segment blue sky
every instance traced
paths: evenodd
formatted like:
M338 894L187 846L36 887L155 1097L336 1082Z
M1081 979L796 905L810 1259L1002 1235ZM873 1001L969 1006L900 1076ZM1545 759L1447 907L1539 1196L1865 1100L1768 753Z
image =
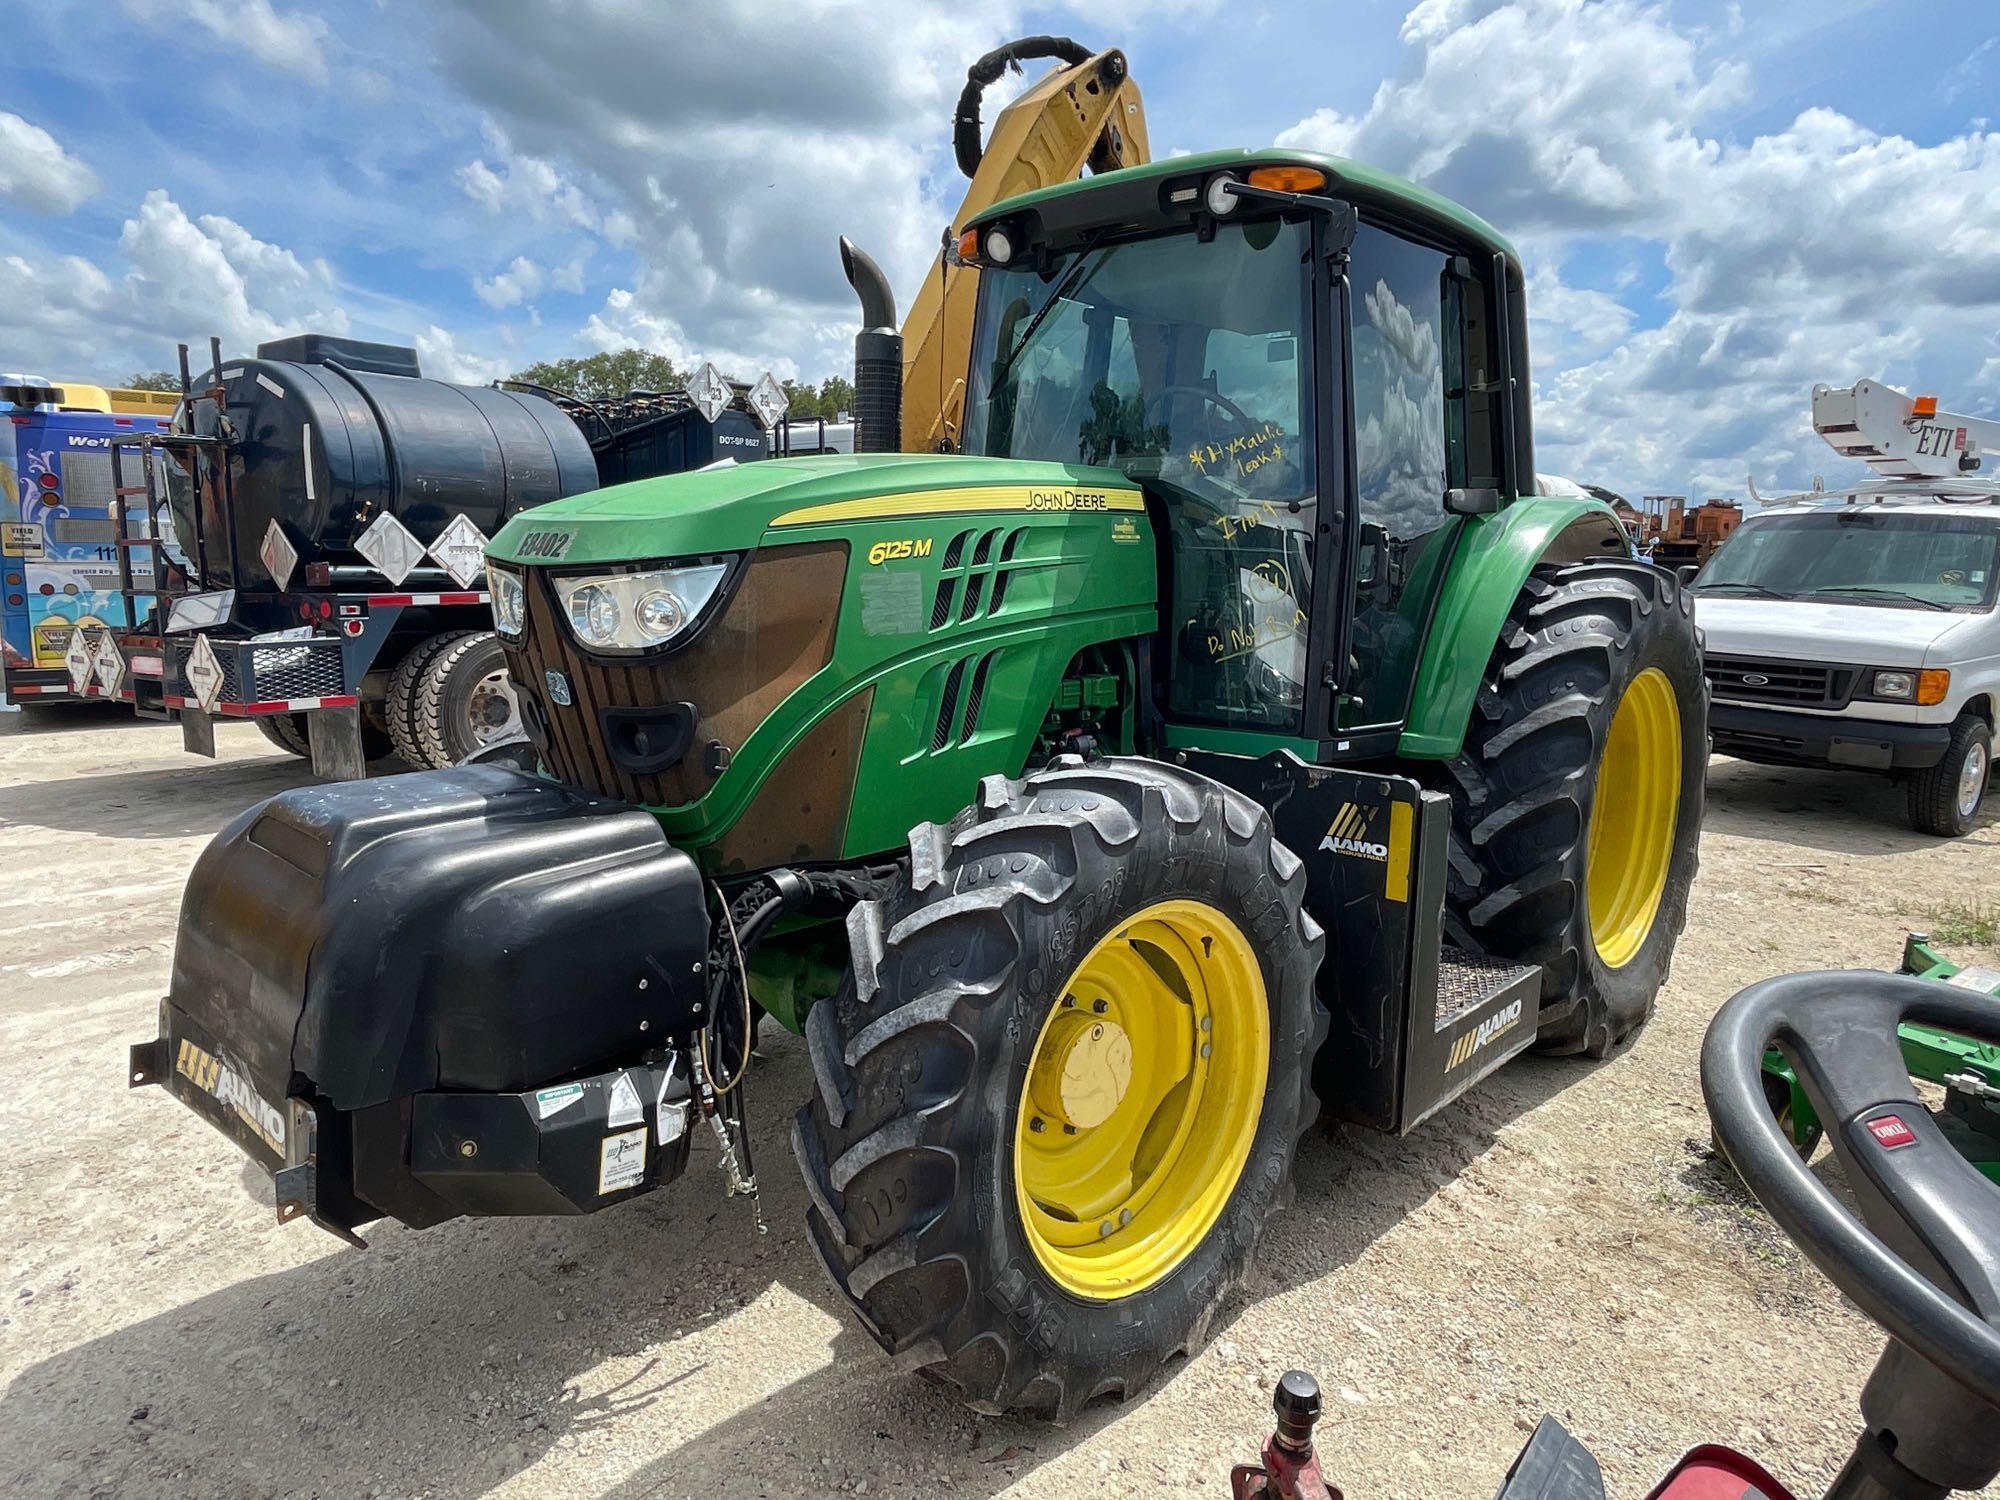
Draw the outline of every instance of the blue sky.
M676 356L814 377L845 367L855 316L833 249L843 232L879 255L906 299L961 191L949 154L949 117L967 62L1005 37L1047 30L1126 49L1146 96L1155 152L1280 140L1358 155L1459 196L1517 239L1529 270L1542 466L1629 492L1742 493L1746 474L1775 489L1840 469L1805 423L1810 384L1874 376L1936 392L1958 409L2000 412L2000 8L1985 0L1950 3L1642 3L1638 0L1134 1L1114 37L1099 7L895 0L680 4L649 0L108 0L11 7L0 65L0 368L110 380L171 363L173 341L221 334L232 348L306 325L417 344L432 374L484 380L534 359L638 342Z

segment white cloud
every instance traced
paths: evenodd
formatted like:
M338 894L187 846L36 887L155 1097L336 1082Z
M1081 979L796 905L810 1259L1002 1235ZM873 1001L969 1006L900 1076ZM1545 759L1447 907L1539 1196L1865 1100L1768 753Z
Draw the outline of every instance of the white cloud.
M517 255L505 270L490 278L475 278L474 293L488 305L497 310L535 301L549 281L545 268L526 257Z
M278 11L270 0L123 0L127 11L162 28L190 20L223 46L246 52L267 65L298 75L317 85L327 82L328 72L324 49L330 31L326 23L314 15Z
M423 374L430 378L464 384L485 384L505 377L513 370L514 362L460 348L454 334L432 323L416 335L414 341Z
M123 224L116 247L123 264L111 271L78 257L10 255L0 259L0 342L23 368L115 370L170 368L176 341L199 345L211 334L220 335L227 350L246 350L261 340L306 329L342 334L350 327L330 271L322 261L304 261L285 248L259 240L232 219L212 214L193 219L164 191L155 189Z
M97 191L97 179L89 167L69 154L48 132L16 114L0 110L0 195L36 212L54 215L70 214Z
M2000 137L1978 129L1928 145L1877 131L1831 108L1806 108L1786 128L1740 142L1722 124L1752 93L1748 67L1709 51L1730 33L1677 28L1664 8L1634 0L1421 0L1401 27L1412 65L1355 116L1321 108L1282 134L1284 143L1340 152L1416 178L1479 211L1527 251L1539 466L1622 489L1741 491L1745 470L1788 485L1839 463L1811 434L1806 410L1813 382L1925 376L1928 389L1983 379L1979 334L2000 307ZM1565 280L1583 251L1649 246L1665 284L1639 285L1630 267L1609 292Z
M460 190L493 213L542 230L584 229L616 248L628 248L636 261L576 335L582 348L638 341L679 358L711 358L739 369L824 374L848 363L855 302L839 271L835 237L849 233L888 269L906 307L964 184L931 176L967 63L1018 30L1019 0L940 7L922 0L821 0L807 25L771 27L767 8L747 0L713 0L700 27L683 26L667 10L596 0L509 9L459 0L440 9L435 48L445 76L488 113L491 147L457 174ZM550 265L546 244L517 247ZM988 98L989 124L1007 84Z

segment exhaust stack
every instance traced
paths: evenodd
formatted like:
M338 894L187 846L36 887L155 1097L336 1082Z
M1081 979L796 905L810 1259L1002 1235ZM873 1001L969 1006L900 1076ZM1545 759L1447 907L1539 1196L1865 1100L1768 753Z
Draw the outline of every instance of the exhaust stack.
M860 299L863 326L855 341L855 452L896 452L900 447L903 358L903 338L896 325L894 298L885 275L873 259L844 236L839 240L843 271Z

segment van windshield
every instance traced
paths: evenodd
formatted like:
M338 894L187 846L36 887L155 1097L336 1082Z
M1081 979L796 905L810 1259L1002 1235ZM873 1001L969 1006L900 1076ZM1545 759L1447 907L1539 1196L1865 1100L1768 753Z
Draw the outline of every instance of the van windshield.
M1974 610L1992 607L2000 577L2000 519L1988 514L1916 514L1857 507L1843 507L1820 512L1748 519L1711 559L1694 586L1699 593L1757 595L1914 609Z
M1187 232L1084 248L1037 265L984 269L981 278L964 443L967 453L1115 467L1146 486L1172 534L1170 701L1174 716L1258 728L1297 730L1303 707L1316 502L1308 226L1266 219L1223 225L1207 240Z

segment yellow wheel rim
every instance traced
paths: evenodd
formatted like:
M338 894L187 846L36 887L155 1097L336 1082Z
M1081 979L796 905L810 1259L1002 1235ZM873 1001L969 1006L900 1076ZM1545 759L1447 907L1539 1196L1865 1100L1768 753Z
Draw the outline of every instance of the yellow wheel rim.
M1587 844L1586 890L1593 941L1600 959L1610 968L1621 968L1635 957L1650 932L1666 887L1676 825L1683 763L1680 716L1671 682L1656 666L1643 671L1629 684L1614 714L1598 772Z
M1222 1213L1243 1171L1260 1120L1270 1059L1270 1024L1265 984L1254 952L1238 926L1215 908L1191 899L1156 903L1126 920L1094 946L1072 974L1037 1036L1017 1114L1013 1159L1017 1209L1030 1246L1043 1268L1063 1289L1080 1297L1106 1301L1139 1292L1171 1274L1201 1243Z

